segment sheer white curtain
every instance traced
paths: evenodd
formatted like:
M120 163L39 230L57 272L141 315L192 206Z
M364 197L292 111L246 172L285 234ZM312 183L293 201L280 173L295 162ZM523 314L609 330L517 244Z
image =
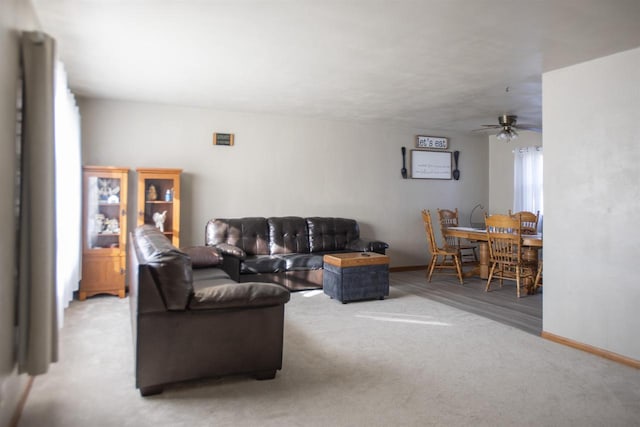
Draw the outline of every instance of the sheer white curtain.
M541 217L544 211L543 202L543 152L542 147L537 146L517 149L514 152L514 212L522 211L539 212Z
M57 313L59 326L63 326L63 312L73 298L73 292L77 290L80 277L81 249L81 194L82 190L80 130L80 115L74 96L68 88L67 77L63 64L57 61L55 71L54 105L56 189L56 218L57 236L56 240L57 258Z

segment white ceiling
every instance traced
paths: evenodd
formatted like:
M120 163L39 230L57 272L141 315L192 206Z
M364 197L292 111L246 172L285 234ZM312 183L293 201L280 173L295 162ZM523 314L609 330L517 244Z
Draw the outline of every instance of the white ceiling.
M541 127L541 72L640 46L640 0L329 0L31 0L43 30L57 39L60 57L65 63L73 91L78 95L196 106L231 111L247 111L346 120L383 122L420 129L472 131L482 124L496 123L499 114L517 114L520 122Z

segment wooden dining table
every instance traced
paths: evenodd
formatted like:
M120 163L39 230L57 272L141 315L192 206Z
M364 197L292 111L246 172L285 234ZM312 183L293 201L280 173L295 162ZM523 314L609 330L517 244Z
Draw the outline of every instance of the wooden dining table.
M478 242L479 248L479 264L470 271L465 272L464 276L478 276L483 279L488 279L489 273L489 258L488 237L486 229L480 229L468 227L449 227L443 230L444 236L449 236L456 237ZM531 235L522 235L522 245L524 248L523 257L530 261L538 262L538 251L542 248L543 242L541 233Z

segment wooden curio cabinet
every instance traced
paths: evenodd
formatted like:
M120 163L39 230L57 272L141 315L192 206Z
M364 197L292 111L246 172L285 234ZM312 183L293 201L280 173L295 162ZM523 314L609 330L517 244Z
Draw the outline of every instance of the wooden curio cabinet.
M137 216L137 225L150 224L160 229L172 242L174 246L179 247L180 237L180 179L181 169L137 168L137 205L138 209Z
M82 274L79 292L79 299L84 300L90 296L103 293L112 294L124 299L125 293L125 264L128 169L115 167L85 166L83 170L83 217Z

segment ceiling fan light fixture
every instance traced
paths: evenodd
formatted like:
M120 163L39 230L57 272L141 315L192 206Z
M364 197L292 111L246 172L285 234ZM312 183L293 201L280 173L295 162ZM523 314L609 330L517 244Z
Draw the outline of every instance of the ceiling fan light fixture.
M498 140L503 141L508 143L510 141L518 138L518 133L513 129L507 126L506 126L502 128L502 129L496 136Z
M504 129L503 129L496 135L497 139L502 141L510 139L509 137L509 133Z

